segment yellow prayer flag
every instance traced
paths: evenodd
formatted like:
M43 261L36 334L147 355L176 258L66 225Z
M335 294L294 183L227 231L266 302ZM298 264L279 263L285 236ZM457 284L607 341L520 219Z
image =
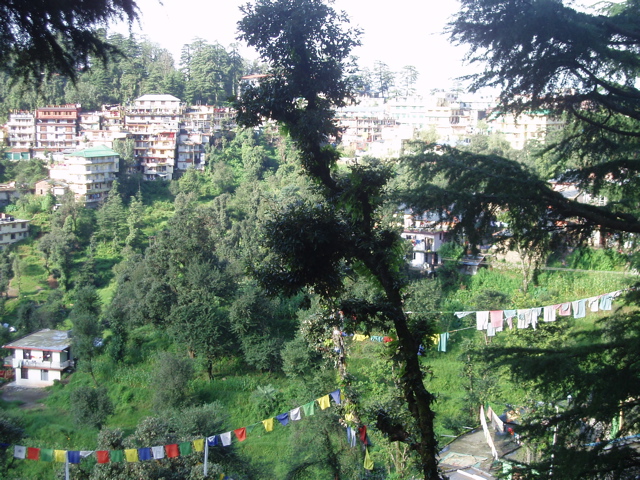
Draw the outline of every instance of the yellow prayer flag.
M198 452L203 452L204 450L204 439L197 439L193 441L193 446L195 451Z
M131 463L136 462L138 462L139 458L138 457L138 450L136 449L126 449L124 450L126 461Z
M350 412L345 414L345 419L346 421L355 422L355 417L353 413Z
M66 461L66 451L64 450L54 450L54 460L57 462L65 463Z
M370 337L367 335L359 334L355 334L353 338L355 342L356 341L364 341L368 339Z
M263 420L262 422L267 432L271 432L273 429L274 424L274 420L273 418L269 418L271 419Z
M373 470L374 466L373 462L370 457L367 448L365 448L364 468L368 470Z
M321 409L323 410L329 407L330 405L330 398L329 394L317 399L318 402Z

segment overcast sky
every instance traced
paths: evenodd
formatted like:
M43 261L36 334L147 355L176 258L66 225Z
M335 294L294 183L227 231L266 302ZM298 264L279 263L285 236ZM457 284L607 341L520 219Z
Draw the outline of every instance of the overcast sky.
M345 11L351 19L352 23L363 30L362 46L354 51L361 67L373 67L374 62L379 60L387 64L392 71L400 71L404 66L414 65L420 73L419 84L425 90L432 88L446 88L452 86L452 79L467 72L461 64L465 49L451 46L442 32L449 18L458 8L458 0L396 0L384 2L376 2L361 0L335 0L334 8ZM199 37L211 43L217 42L226 47L236 41L238 20L242 17L238 6L245 4L247 0L163 0L162 4L157 0L137 0L141 13L140 25L134 25L133 33L141 35L169 50L178 64L182 46ZM255 58L255 53L244 46L240 51L245 58ZM121 26L118 31L127 33Z

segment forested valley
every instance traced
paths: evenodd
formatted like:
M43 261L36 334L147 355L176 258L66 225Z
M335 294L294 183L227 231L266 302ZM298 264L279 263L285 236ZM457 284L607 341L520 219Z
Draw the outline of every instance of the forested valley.
M509 158L491 147L454 148L415 139L399 159L342 162L340 148L326 140L339 137L333 110L348 103L363 85L353 73L350 52L359 43L359 32L322 0L260 1L244 6L239 38L258 50L260 65L244 66L233 50L197 41L185 48L179 72L168 55L150 44L117 36L108 37L126 56L106 64L78 61L66 76L50 71L33 83L1 82L3 111L48 103L78 102L87 108L128 101L143 93L171 93L190 103L228 104L236 108L238 128L226 128L208 151L204 170L189 169L177 180L146 182L124 168L106 201L95 210L77 204L72 197L23 195L3 212L30 221L30 236L0 253L0 340L4 345L40 328L71 330L74 367L37 402L0 399L0 474L2 478L147 479L223 478L242 479L435 479L448 442L481 424L481 407L513 415L523 456L493 464L492 474L526 478L637 478L640 461L635 442L640 427L637 308L638 163L637 18L635 1L624 2L594 16L557 2L465 0L448 30L453 41L470 45L470 60L487 62L485 73L474 76L473 88L501 86L500 107L513 113L545 109L566 117L566 128L533 156ZM435 213L449 227L435 276L408 268L413 245L399 236L407 211ZM1 180L29 184L47 174L39 161L2 162ZM463 258L493 245L490 266L468 275L460 270ZM573 202L549 186L552 177L579 187L599 202ZM247 72L265 74L237 95L238 76ZM546 309L537 324L518 312ZM501 312L499 330L486 322L488 313ZM579 314L580 302L595 298L600 302ZM9 66L26 68L19 50ZM502 257L507 251L518 253L515 263ZM501 321L508 310L516 328Z

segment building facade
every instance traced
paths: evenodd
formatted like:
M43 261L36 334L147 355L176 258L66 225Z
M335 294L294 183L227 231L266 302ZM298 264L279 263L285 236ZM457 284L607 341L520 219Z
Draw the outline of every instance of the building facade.
M54 380L61 380L62 373L72 366L70 331L63 331L44 329L17 340L1 347L12 351L12 355L4 359L4 366L13 368L15 373L15 381L17 385L28 387L43 387L53 385Z
M50 169L50 179L63 181L74 194L77 201L82 202L90 206L96 205L106 197L111 188L119 170L119 157L118 153L105 146L96 146L64 155L63 160L52 165Z
M16 219L15 217L5 213L0 213L0 250L4 250L9 245L17 242L28 237L29 224L29 220Z

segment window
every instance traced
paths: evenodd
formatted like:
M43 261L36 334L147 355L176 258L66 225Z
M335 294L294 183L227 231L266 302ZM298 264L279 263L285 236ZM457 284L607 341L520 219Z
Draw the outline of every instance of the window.
M28 369L26 368L21 368L21 379L28 379L29 377L28 373Z
M52 361L52 352L48 351L44 351L43 354L43 361L50 362Z
M48 370L41 370L41 381L48 381Z
M31 351L30 349L26 350L27 349L23 350L23 358L26 359L31 359Z

